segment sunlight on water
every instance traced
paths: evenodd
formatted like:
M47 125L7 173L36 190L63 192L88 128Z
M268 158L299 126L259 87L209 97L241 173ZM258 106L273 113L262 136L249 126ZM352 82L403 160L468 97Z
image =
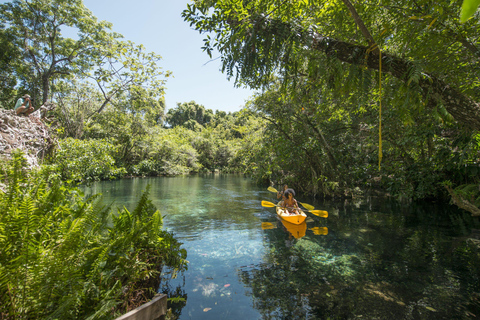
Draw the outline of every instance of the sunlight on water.
M468 240L473 228L480 228L479 222L451 206L430 204L407 205L374 198L358 199L354 201L320 202L297 195L297 199L329 212L327 219L309 213L306 222L296 225L278 220L274 208L261 207L261 200L276 202L275 195L240 175L213 175L165 178L126 179L119 181L97 183L86 189L86 193L103 193L105 203L114 202L114 206L126 206L130 211L146 187L150 184L150 197L164 217L164 228L172 232L188 252L189 269L175 279L162 284L160 290L172 297L183 297L187 302L173 304L173 313L180 319L451 319L474 319L473 315L480 313L480 258Z

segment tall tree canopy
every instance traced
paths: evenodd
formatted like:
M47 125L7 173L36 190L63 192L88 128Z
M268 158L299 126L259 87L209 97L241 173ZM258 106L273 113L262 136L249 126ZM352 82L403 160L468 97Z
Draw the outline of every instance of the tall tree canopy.
M161 57L153 53L146 52L144 47L122 39L122 35L111 31L111 23L98 20L84 5L82 0L14 0L0 5L0 22L5 28L3 38L8 37L21 54L17 58L15 66L15 75L34 97L39 94L43 103L49 98L54 84L59 81L70 81L74 78L79 79L89 79L95 83L105 99L97 108L98 113L116 96L139 87L156 92L154 96L163 95L163 81L160 76L169 76L169 72L163 73L157 63ZM73 38L64 36L61 31L67 31Z
M46 101L48 96L51 83L54 79L66 78L74 73L90 68L95 50L98 55L99 43L111 42L121 35L109 32L110 24L106 22L99 22L83 4L82 0L74 0L62 1L14 0L0 5L0 18L6 25L6 32L14 37L13 42L22 52L21 58L24 63L22 67L17 69L17 76L24 81L37 84L42 91L42 100ZM77 40L62 36L62 29L73 28L77 33Z
M195 101L191 101L187 103L178 103L176 108L169 109L166 116L166 120L171 127L182 126L192 129L199 125L203 126L210 122L214 116L212 110L206 108L202 105L197 104Z
M9 104L13 105L15 89L14 89L17 83L17 81L14 75L15 65L15 61L14 57L19 54L19 50L12 43L13 37L5 32L1 23L0 24L0 91L0 107L6 108Z
M207 34L204 49L211 55L216 49L221 55L223 70L230 76L235 76L237 83L243 83L255 88L266 86L271 83L274 76L280 76L286 85L299 83L299 79L306 79L300 83L305 87L320 83L334 83L341 87L342 78L356 78L358 86L349 88L352 96L373 88L363 82L375 71L381 69L384 76L386 94L391 90L398 90L398 83L408 90L412 107L426 107L428 112L445 108L458 122L476 130L480 129L480 92L479 87L480 53L478 35L480 31L479 14L462 24L458 21L462 1L413 1L409 0L373 2L365 1L351 3L347 0L328 1L301 1L259 0L250 1L210 0L200 0L189 6L182 14L196 29Z

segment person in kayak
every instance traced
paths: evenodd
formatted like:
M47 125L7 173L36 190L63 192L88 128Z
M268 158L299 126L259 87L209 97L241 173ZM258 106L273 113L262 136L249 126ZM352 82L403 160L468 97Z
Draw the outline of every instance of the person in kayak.
M284 199L281 206L285 209L286 209L289 214L300 214L299 209L297 202L294 198L295 194L295 193L294 189L288 188L284 191Z
M283 190L278 192L277 195L277 199L278 199L282 198L283 202L286 198L284 192L285 194L285 192L288 188L289 187L285 184L283 187Z

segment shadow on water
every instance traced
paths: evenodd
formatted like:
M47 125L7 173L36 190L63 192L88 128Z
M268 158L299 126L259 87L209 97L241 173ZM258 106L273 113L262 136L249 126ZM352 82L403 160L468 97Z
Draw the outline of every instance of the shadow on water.
M479 220L447 204L433 203L402 204L389 200L371 197L353 201L319 201L297 198L329 213L328 220L309 214L305 224L292 226L278 220L272 208L261 208L261 200L273 201L275 196L241 176L229 175L209 175L191 177L135 179L96 184L92 188L105 195L105 200L128 206L134 203L147 184L151 184L151 198L164 216L164 226L182 242L188 253L189 269L175 279L163 283L160 289L174 299L170 303L172 315L178 319L457 319L475 319L480 316L480 257L472 230L480 229Z

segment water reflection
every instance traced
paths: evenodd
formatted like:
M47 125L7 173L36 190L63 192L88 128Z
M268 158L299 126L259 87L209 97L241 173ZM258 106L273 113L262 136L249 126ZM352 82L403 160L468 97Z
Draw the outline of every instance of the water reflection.
M261 311L263 319L360 319L474 319L480 312L479 251L464 241L456 242L464 236L463 229L448 225L448 221L457 221L461 227L469 224L478 228L478 222L452 208L432 210L436 206L414 206L394 212L380 208L375 208L378 204L366 202L336 206L336 219L329 220L329 230L335 230L326 237L316 238L309 235L294 243L278 241L265 257L269 264L255 270L240 270L239 275L244 283L251 287L254 306ZM313 234L321 233L322 227L309 228Z
M136 201L147 184L151 184L151 197L164 216L165 227L174 233L188 251L189 271L168 283L162 283L162 289L172 297L186 298L186 302L177 301L172 313L180 319L456 319L472 319L480 314L480 265L479 250L467 240L475 229L480 229L479 221L449 205L427 203L407 205L375 198L369 198L337 202L317 201L299 196L299 200L327 210L331 214L327 220L308 213L306 223L294 227L278 220L274 211L260 206L261 199L274 201L274 196L241 176L213 176L137 179L95 184L94 188L103 193L106 201L128 206Z
M318 235L327 235L328 233L328 228L326 227L314 227L310 229L308 229L313 231L313 234Z
M304 220L304 222L300 224L295 224L282 220L280 220L286 231L290 233L295 239L299 239L305 236L307 228L307 224Z

